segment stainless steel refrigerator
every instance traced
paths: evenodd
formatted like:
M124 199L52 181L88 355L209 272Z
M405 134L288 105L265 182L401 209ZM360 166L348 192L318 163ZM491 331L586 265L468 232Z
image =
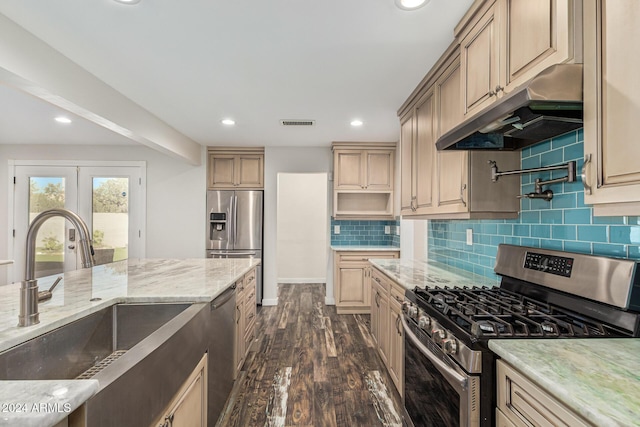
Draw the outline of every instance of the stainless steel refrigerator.
M257 258L262 260L263 216L263 191L220 191L207 191L207 244L206 257L211 258ZM262 287L262 264L257 267L257 289L256 293L257 303L261 304L263 292Z

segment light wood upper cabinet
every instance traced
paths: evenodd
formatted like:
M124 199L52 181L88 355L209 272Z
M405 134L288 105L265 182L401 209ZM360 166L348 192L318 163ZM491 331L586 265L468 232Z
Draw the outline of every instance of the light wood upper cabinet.
M584 5L584 123L584 143L585 155L591 157L585 166L583 180L585 184L585 202L594 205L594 215L640 215L640 144L638 140L638 130L635 121L640 114L640 77L637 72L640 59L628 49L640 43L640 3L633 0L585 0Z
M501 27L500 34L505 40L501 43L501 67L503 73L498 91L499 95L510 92L516 87L530 79L549 66L556 64L570 62L582 62L581 9L581 0L499 0L501 11Z
M362 143L362 149L343 149L341 143L334 143L334 190L361 190L365 191L380 190L393 190L393 180L395 144L391 144L391 148L378 148ZM352 148L355 143L348 143Z
M433 190L435 147L435 98L433 90L428 90L402 120L401 135L401 210L401 215L415 215L427 213L433 205Z
M496 94L495 89L500 83L499 71L500 65L499 50L500 52L499 15L500 9L496 2L490 5L473 25L467 34L462 39L460 46L462 74L463 111L465 116L469 117L496 101Z
M393 218L394 168L396 143L388 143L333 142L332 147L334 158L334 217L346 219Z
M264 186L264 149L247 149L231 151L227 148L209 148L208 153L208 189L262 189Z
M488 0L478 6L469 19L459 24L455 31L456 37L460 40L461 54L462 86L465 119L471 117L548 67L559 63L582 62L582 53L581 0Z

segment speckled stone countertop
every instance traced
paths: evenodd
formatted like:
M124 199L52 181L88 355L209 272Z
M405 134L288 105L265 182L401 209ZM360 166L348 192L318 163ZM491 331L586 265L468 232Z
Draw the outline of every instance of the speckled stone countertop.
M370 260L371 264L387 275L396 282L408 289L419 287L423 288L436 286L443 287L483 286L490 287L496 286L499 282L497 280L488 278L453 267L443 264L431 261L422 261L416 260L399 258L401 259L390 259Z
M490 340L489 348L558 400L596 426L640 426L640 339L568 339L546 340Z
M338 245L331 245L331 249L335 251L391 251L395 251L399 252L400 248L396 246L360 246Z
M116 303L129 302L210 302L257 264L260 260L246 259L202 259L182 260L172 259L148 259L123 261L65 273L49 301L39 304L40 323L34 326L19 328L17 324L19 308L19 283L0 287L0 352ZM32 425L43 426L54 425L87 400L99 388L96 380L52 381L0 381L0 404L22 403L27 404L27 412L15 410L3 413L0 406L0 425ZM39 279L39 288L48 289L56 276ZM35 412L37 408L31 405L51 402L53 405L43 412ZM68 388L63 397L54 393L62 387Z

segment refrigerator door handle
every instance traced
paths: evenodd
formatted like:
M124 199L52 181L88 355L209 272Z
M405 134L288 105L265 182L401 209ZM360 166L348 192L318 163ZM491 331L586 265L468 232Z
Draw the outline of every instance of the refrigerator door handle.
M244 256L255 256L256 254L256 252L217 252L211 255L222 255L227 256L231 255Z
M234 219L233 223L234 225L233 229L234 241L234 249L236 246L238 237L237 236L238 211L238 198L234 191L233 201L234 199L233 207L234 211L233 215Z

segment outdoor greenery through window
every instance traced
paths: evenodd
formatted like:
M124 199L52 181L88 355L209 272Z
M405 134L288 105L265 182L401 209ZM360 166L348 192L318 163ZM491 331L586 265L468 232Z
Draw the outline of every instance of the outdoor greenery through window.
M129 178L99 177L101 178L93 178L92 219L94 248L96 265L114 261L119 261L128 258L128 233L129 225L128 221L129 201L128 193L129 183Z
M104 177L94 178L92 184L92 215L91 222L96 264L100 264L127 259L128 255L129 196L128 192L129 178ZM52 274L58 274L64 271L65 243L67 238L65 234L65 219L54 217L45 222L38 233L36 247L36 276L40 277ZM40 212L48 209L65 207L65 179L60 177L30 177L29 218L30 223Z

